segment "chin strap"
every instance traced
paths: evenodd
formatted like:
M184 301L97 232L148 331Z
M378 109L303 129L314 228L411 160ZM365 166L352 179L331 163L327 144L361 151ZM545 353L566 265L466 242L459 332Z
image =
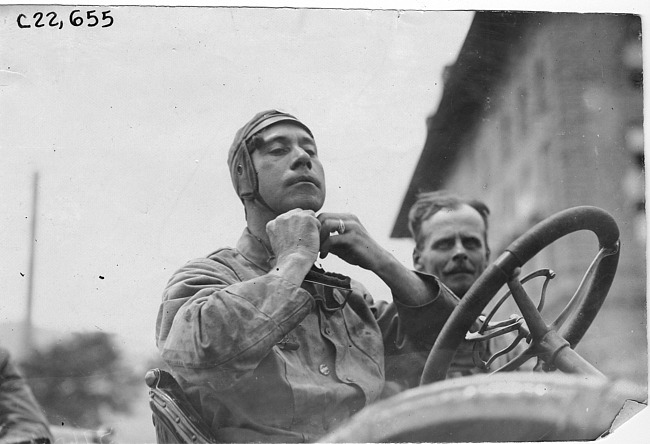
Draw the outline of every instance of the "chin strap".
M259 192L259 188L256 188L253 193L253 195L251 200L259 202L263 206L273 213L278 215L277 211L272 208L263 198Z
M246 142L242 140L241 153L242 158L237 166L236 174L240 177L238 192L243 204L246 200L251 201L257 201L264 207L276 215L277 213L263 198L259 192L259 184L258 175L249 152L246 146Z

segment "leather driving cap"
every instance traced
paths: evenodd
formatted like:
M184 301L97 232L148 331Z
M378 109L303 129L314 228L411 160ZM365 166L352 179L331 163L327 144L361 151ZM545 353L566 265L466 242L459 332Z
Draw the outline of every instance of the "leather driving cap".
M228 156L228 162L232 183L239 197L246 200L254 199L258 191L257 175L248 150L246 142L251 137L260 131L274 124L285 121L291 121L301 126L313 137L311 130L294 116L287 113L276 110L267 110L256 114L253 118L237 131L233 142L230 148Z

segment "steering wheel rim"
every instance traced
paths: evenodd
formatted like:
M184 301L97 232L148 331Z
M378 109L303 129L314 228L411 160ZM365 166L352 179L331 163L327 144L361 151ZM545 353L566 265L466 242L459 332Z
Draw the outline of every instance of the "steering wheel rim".
M429 355L421 376L421 386L444 379L457 349L472 325L498 291L510 278L517 268L521 267L545 247L564 236L577 231L584 230L592 231L597 237L601 248L616 250L616 253L605 257L597 266L593 280L589 284L587 295L577 308L576 315L569 319L560 330L561 336L568 341L572 349L579 342L591 324L603 303L614 277L619 257L618 245L619 233L618 226L610 214L600 208L589 206L580 206L561 211L537 224L509 245L503 253L491 264L466 293L443 327Z

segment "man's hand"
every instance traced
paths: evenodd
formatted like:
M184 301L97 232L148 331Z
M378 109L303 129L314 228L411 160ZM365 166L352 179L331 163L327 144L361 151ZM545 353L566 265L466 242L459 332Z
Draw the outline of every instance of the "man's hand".
M357 217L351 214L327 213L321 213L318 217L320 224L320 257L325 258L330 252L351 264L376 272L382 262L390 260L389 255L369 234ZM336 231L337 235L330 235Z
M356 265L371 271L384 281L391 290L395 299L408 306L419 306L427 303L438 296L440 288L436 283L426 283L413 272L400 263L393 255L378 244L368 233L356 216L350 214L334 213L321 213L318 217L320 224L320 257L324 259L330 252L351 264ZM456 302L444 300L441 304L441 310L450 313Z
M276 268L270 272L282 275L285 278L299 285L318 257L320 242L319 231L322 225L312 210L293 209L277 217L266 225L266 231L273 251L276 257Z

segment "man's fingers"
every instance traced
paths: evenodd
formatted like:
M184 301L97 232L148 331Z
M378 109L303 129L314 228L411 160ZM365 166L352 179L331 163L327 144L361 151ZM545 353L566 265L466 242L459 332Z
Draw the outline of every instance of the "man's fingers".
M349 229L351 224L344 221L343 217L337 217L331 214L327 217L318 217L320 224L320 258L323 259L328 255L333 247L343 241L343 239L338 237L351 231Z
M321 222L320 227L320 239L321 251L323 247L323 245L329 240L330 234L330 232Z
M331 241L328 235L324 241L321 241L320 250L319 255L320 259L324 259L329 253L329 250L331 245Z
M355 216L350 214L338 213L322 213L316 217L321 223L321 230L328 233L334 233L343 234L352 230L358 221Z
M330 236L321 244L320 253L320 258L322 259L326 257L330 253L335 255L346 261L347 252L351 251L349 244L351 240L343 236L338 236Z
M334 214L330 213L323 213L316 217L321 223L321 231L328 234L336 231L335 227L337 224L336 220L338 220Z
M345 258L341 257L340 254L342 251L347 250L346 244L348 241L338 236L330 236L321 244L320 253L320 258L323 259L330 253L340 257L345 260Z

